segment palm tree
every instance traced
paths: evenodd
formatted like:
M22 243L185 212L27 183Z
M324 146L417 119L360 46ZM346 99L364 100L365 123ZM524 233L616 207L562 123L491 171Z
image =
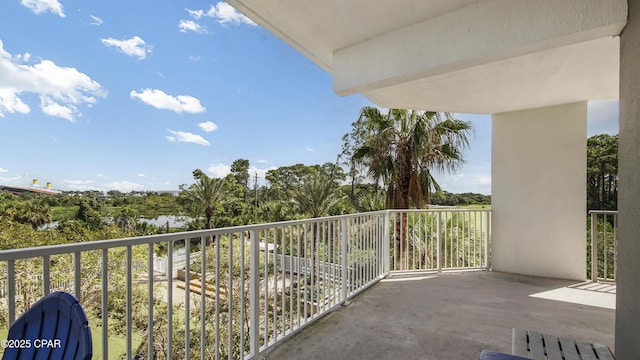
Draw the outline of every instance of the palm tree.
M338 184L333 180L333 168L330 175L323 171L315 171L303 177L298 186L290 191L293 201L297 206L300 212L314 218L330 215L330 210L346 197L339 194ZM310 283L315 283L317 265L316 261L318 249L318 239L319 235L318 222L314 222L312 226L311 273L309 279ZM307 253L307 245L305 241L302 246L304 253Z
M193 175L196 182L186 189L186 197L192 207L201 214L203 211L206 219L206 229L212 229L212 219L217 206L225 202L227 193L226 188L224 185L224 179L212 178L208 176L200 169L193 170Z
M49 206L43 201L32 200L25 203L22 208L19 217L20 222L31 225L33 230L37 230L41 227L51 222L52 217Z
M388 207L405 210L411 206L422 206L429 201L430 190L438 190L439 186L433 176L432 172L452 172L458 169L464 162L461 152L469 146L467 137L471 130L471 123L454 119L450 113L444 113L397 109L391 109L384 115L379 109L372 107L364 107L354 127L360 127L359 136L364 138L363 144L354 150L353 159L367 166L370 174L377 182L381 182L386 186Z
M379 109L372 107L364 107L359 118L353 125L355 130L351 132L351 137L359 140L353 142L361 144L353 152L353 160L368 167L370 176L378 183L382 182L386 188L387 208L407 209L413 206L420 207L429 202L429 195L432 190L439 191L440 187L433 177L433 171L442 172L454 172L464 163L462 153L468 146L468 134L472 131L471 123L454 119L450 113L396 109L391 109L384 115ZM396 237L396 254L402 257L402 250L406 251L406 237L399 230L406 225L406 213L397 222L396 227L399 233Z
M329 215L331 209L337 205L344 197L339 194L338 187L331 175L328 176L319 172L314 172L302 178L299 185L290 192L293 200L301 212L313 218Z

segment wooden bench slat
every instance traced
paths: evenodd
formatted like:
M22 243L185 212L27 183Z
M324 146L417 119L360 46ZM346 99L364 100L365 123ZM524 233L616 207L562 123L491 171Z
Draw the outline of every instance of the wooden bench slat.
M544 350L543 338L541 334L533 331L528 331L531 357L536 360L545 360L546 356Z
M583 360L598 360L590 344L579 342L577 342L577 346L581 356Z
M525 330L523 329L514 328L512 331L512 354L523 357L528 357L529 355L528 347L527 334Z
M578 353L575 340L568 338L561 337L559 340L562 347L563 353L565 357L565 360L581 360L580 356Z
M549 360L563 360L562 352L560 348L560 344L558 338L555 336L547 334L543 334L543 337L546 350L547 358Z
M610 350L607 346L600 344L592 344L593 348L597 354L600 360L614 360L614 357Z
M543 334L533 331L514 328L512 331L512 352L514 355L531 358L535 360L616 360L612 352L607 346L600 344L593 344L582 342L578 342L569 337L559 337L548 334Z

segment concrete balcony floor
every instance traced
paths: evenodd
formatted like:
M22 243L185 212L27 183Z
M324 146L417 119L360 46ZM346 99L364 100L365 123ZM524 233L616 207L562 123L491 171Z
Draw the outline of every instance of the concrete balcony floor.
M448 360L477 359L483 349L511 353L511 332L513 327L528 329L560 336L570 336L579 340L604 344L613 350L615 310L605 307L586 305L584 303L598 304L598 297L606 303L615 304L615 290L604 293L590 290L576 289L577 282L491 272L476 271L459 273L392 275L355 297L350 304L330 313L264 354L267 359L428 359ZM562 292L567 289L578 292L571 295L569 300L583 303L553 300L544 294L561 294L559 298L567 297ZM530 296L541 293L548 298Z

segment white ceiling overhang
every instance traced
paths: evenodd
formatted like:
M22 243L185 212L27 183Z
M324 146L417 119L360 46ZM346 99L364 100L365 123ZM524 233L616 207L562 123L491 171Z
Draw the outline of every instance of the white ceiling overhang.
M301 52L333 76L335 93L342 95L361 93L381 106L478 113L494 113L553 105L577 101L618 98L619 50L619 35L626 23L627 0L429 0L326 0L320 1L298 0L227 0L230 4Z

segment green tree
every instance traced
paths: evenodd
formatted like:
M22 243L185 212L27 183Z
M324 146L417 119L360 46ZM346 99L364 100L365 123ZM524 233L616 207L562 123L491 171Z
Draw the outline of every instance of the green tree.
M455 172L464 162L462 153L468 146L468 136L472 130L471 123L455 119L448 113L395 109L391 109L385 114L375 107L364 107L361 112L359 119L353 123L354 131L349 135L353 143L361 145L352 150L352 159L356 162L365 165L371 177L377 182L381 182L386 186L388 207L399 209L405 209L411 206L421 206L429 201L430 190L438 190L439 186L433 176L433 172Z
M587 205L588 209L599 210L617 210L618 176L618 135L613 135L601 134L590 137L587 141Z
M221 205L226 201L227 191L224 180L207 176L202 170L197 169L193 171L193 176L196 182L188 187L180 186L181 190L182 202L191 210L198 215L204 214L206 220L205 229L212 229L212 219L217 207Z
M243 159L237 159L232 163L231 168L231 174L235 181L235 183L242 186L243 190L242 198L246 204L248 201L249 185L249 180L250 176L249 171L249 160Z
M100 211L101 207L97 201L89 199L83 199L79 204L78 210L76 214L76 219L84 223L91 229L97 229L101 228L104 224L103 216Z
M330 211L334 207L344 198L341 194L339 188L339 184L329 175L315 171L302 178L298 186L290 191L293 200L297 206L300 212L313 218L325 216L329 215Z
M376 107L363 107L357 121L353 123L353 129L345 141L356 145L351 146L352 161L364 165L368 170L369 175L378 183L382 182L386 188L387 208L406 209L413 207L419 207L429 202L429 195L432 190L439 191L440 188L433 176L433 171L444 172L453 172L463 164L462 151L468 147L468 136L472 129L471 123L455 119L448 113L395 109L391 109L384 114ZM396 254L402 257L407 248L406 234L400 233L396 238ZM403 214L397 218L396 230L406 228L407 216Z
M50 211L50 207L43 201L32 200L23 204L23 205L18 216L19 221L23 223L30 224L34 231L51 222L52 218Z

